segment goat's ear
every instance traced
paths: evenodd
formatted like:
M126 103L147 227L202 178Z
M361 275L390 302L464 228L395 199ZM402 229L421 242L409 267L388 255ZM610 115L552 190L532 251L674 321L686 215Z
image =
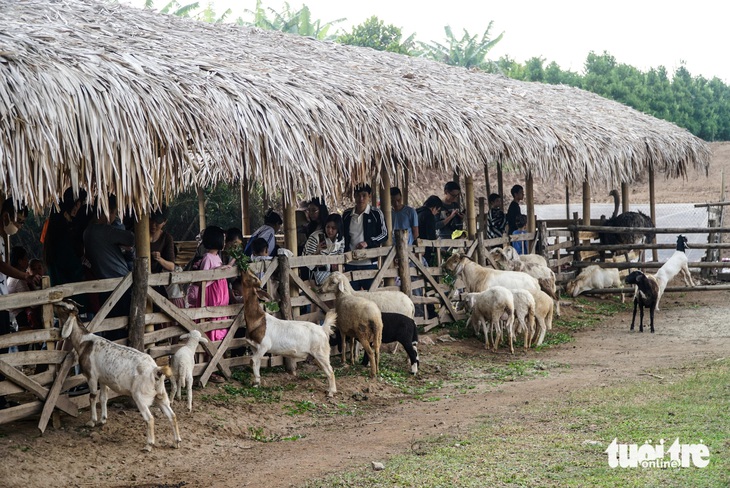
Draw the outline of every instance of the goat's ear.
M344 279L342 278L338 280L337 285L338 283L338 288L341 293L344 293L345 291L345 286Z
M207 344L209 342L207 338L204 336L202 336L197 340L201 343L205 343Z
M264 290L260 288L256 290L256 293L259 299L265 300L268 301L273 301L273 299L270 294L269 294Z
M190 334L188 333L186 333L179 336L179 339L184 340L182 339L186 339L190 337Z
M67 339L71 334L72 331L75 324L76 319L75 315L69 315L64 324L62 328L61 335L62 339Z

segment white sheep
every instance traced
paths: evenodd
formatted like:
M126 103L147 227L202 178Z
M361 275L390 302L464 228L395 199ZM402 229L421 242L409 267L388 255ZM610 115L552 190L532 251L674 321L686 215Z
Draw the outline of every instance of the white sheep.
M337 392L334 373L330 363L330 351L329 338L332 334L337 317L334 311L328 312L322 326L307 321L282 320L264 312L258 300L259 297L268 300L272 298L263 290L261 282L249 269L241 278L246 326L245 340L256 350L251 359L254 376L254 386L259 386L261 382L260 373L261 360L266 353L276 354L295 359L304 359L311 355L327 377L328 381L327 397L332 397Z
M502 271L483 267L474 262L466 256L455 252L444 264L443 267L447 272L457 276L461 276L465 284L467 292L479 292L484 291L493 286L502 286L510 290L516 289L539 290L540 285L537 279L525 273L512 271Z
M602 268L596 265L592 265L583 269L577 277L566 284L566 291L570 296L575 297L586 291L597 289L612 288L620 288L622 286L618 268ZM623 292L621 298L623 303L625 299Z
M175 352L170 361L170 366L172 370L170 398L172 404L176 396L181 400L181 389L186 386L188 407L188 411L192 412L192 397L193 375L195 363L195 353L199 343L206 343L209 341L197 330L193 330L188 333L180 336L181 340L187 339L187 343Z
M659 285L659 290L656 302L656 310L659 310L659 303L668 284L676 275L681 273L686 286L695 287L688 266L688 259L685 253L685 249L689 247L687 243L687 238L680 234L677 239L676 249L674 253L662 266L654 275Z
M504 270L524 272L537 279L541 289L553 298L556 302L556 313L560 316L559 296L557 292L555 273L546 265L537 264L534 262L525 262L519 259L511 259L504 250L499 248L492 251L492 257L498 269Z
M155 402L171 422L173 429L174 447L179 448L181 441L176 417L171 407L164 384L165 376L171 376L171 369L167 366L159 367L149 355L127 346L120 345L89 332L78 320L78 311L72 304L61 302L55 306L58 318L64 323L62 328L61 337L70 341L78 356L79 365L89 384L91 408L91 419L87 426L94 427L98 421L96 408L99 395L101 399L101 420L99 424L106 424L107 418L108 387L118 393L131 396L147 424L147 440L144 450L151 451L155 443L154 417L148 408Z
M530 342L537 346L542 345L547 330L552 330L553 310L553 300L547 294L540 290L538 291L531 291L535 302L535 335Z
M548 262L543 256L535 254L524 254L520 255L514 247L509 246L505 248L496 248L490 251L492 258L495 259L495 255L500 252L510 260L513 261L521 261L527 263L531 263L548 267Z
M370 377L376 377L379 368L380 348L382 340L383 325L381 312L377 305L371 300L355 295L351 292L352 288L346 276L339 272L333 272L326 278L321 287L323 293L335 292L335 306L339 319L337 324L341 334L342 356L343 365L345 361L347 336L358 340L368 356L371 370ZM352 363L355 363L354 339L350 348Z
M514 300L512 292L503 286L492 286L488 290L476 293L472 292L463 294L462 297L471 313L468 321L477 333L481 325L485 340L485 346L488 350L491 342L493 351L496 352L502 337L502 330L506 330L508 334L510 343L510 351L514 353L513 345L514 331Z
M531 340L535 332L535 311L536 305L535 300L530 291L524 290L512 290L514 302L514 332L523 334L524 338L523 348L527 350L530 346Z
M406 294L396 290L364 291L354 291L348 281L345 286L349 288L349 293L371 300L378 306L382 313L396 313L414 319L415 317L415 306L411 299ZM395 353L398 347L398 342L395 342L390 352Z

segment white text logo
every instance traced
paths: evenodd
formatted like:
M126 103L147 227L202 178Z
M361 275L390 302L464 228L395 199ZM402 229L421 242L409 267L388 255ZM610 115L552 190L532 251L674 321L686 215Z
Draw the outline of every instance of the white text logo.
M669 448L665 450L665 442L662 438L658 445L653 445L648 441L640 446L636 444L619 444L616 437L604 452L608 454L608 462L610 467L633 468L639 467L646 468L673 468L694 466L700 468L706 467L709 463L709 450L700 439L700 444L680 444L678 437Z

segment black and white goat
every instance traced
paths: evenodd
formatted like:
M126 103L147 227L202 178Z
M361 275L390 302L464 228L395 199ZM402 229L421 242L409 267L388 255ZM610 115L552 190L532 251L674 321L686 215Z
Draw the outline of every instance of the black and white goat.
M686 237L680 234L677 238L676 249L674 253L657 272L655 276L659 286L659 291L656 303L657 310L662 296L667 285L677 274L681 273L686 286L695 286L688 267L688 259L685 253L685 249L689 248Z
M635 286L633 315L630 330L634 330L637 307L640 307L640 321L639 332L643 332L644 307L649 308L650 318L650 332L654 334L654 313L658 303L659 293L659 284L654 275L646 275L640 271L633 271L625 278L625 282Z

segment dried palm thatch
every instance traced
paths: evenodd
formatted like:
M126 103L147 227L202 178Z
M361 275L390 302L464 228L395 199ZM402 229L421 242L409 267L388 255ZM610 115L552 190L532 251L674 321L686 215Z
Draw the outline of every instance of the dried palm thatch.
M296 190L308 196L342 191L356 181L369 181L381 161L395 182L404 169L434 168L471 174L487 162L510 162L517 170L576 183L584 180L611 185L632 181L648 164L672 177L684 175L688 164L707 169L710 151L703 142L682 129L581 90L517 81L424 60L232 25L212 25L112 4L74 0L0 0L0 191L37 209L52 203L68 184L85 186L94 193L115 192L121 203L142 213L190 186L237 180L245 175L268 190Z

